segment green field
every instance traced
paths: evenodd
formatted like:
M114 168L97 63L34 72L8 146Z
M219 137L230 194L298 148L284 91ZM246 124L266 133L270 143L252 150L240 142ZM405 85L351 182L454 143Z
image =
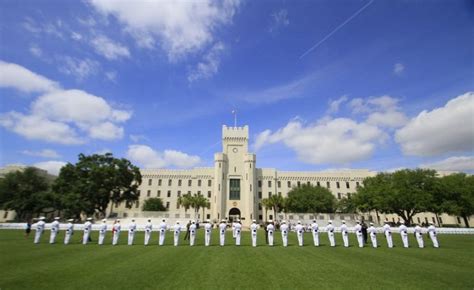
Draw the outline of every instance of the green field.
M415 239L410 235L411 249L400 248L401 241L398 235L394 235L395 248L389 250L379 234L380 247L376 249L368 247L362 249L355 247L355 236L351 235L352 247L342 248L340 234L336 235L338 246L334 248L329 247L326 234L322 234L322 247L313 247L310 234L305 234L305 247L297 247L295 234L291 235L288 248L282 248L279 232L275 247L265 247L263 231L259 233L259 245L256 249L250 246L250 235L247 231L243 233L242 246L238 247L231 244L233 240L229 231L225 247L217 246L217 232L212 233L213 246L203 247L203 233L199 233L196 247L191 247L183 243L178 247L172 246L172 233L167 233L166 246L157 247L158 234L154 233L152 246L143 246L143 233L138 233L135 241L140 243L133 246L126 246L126 233L122 233L120 245L114 247L110 245L111 236L108 232L106 245L100 247L94 243L86 246L79 243L81 233L77 231L72 244L66 246L61 243L48 245L49 231L43 236L41 244L35 246L32 241L34 232L26 240L20 230L0 230L0 289L181 289L336 289L474 289L474 236L460 235L439 235L441 249L432 249L430 241L425 240L428 247L423 249L415 248ZM98 232L93 232L92 239L96 242ZM62 243L63 232L59 236Z

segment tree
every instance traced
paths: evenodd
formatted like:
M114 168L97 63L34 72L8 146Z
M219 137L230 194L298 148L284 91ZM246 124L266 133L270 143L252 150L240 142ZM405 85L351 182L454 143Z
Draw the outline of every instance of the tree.
M288 210L292 212L303 213L334 213L336 206L336 199L328 189L323 187L304 184L300 187L293 188L288 194L287 203Z
M261 204L265 211L265 221L267 221L267 213L268 209L271 209L272 207L272 203L269 198L264 198L261 200Z
M277 214L281 212L283 207L284 207L284 197L281 196L281 194L276 194L269 197L270 204L269 204L272 209L273 209L274 213L274 219L276 219L277 215Z
M166 207L163 204L163 202L161 198L149 198L145 200L143 205L142 208L143 211L166 211Z
M210 203L208 199L202 195L200 194L196 194L192 196L191 197L191 207L194 208L195 212L195 218L201 207L203 210L203 214L202 219L204 219L204 212L205 208L209 208L210 207Z
M177 200L178 205L183 206L185 210L185 215L191 206L192 202L192 198L191 194L187 193L189 194L185 194L178 197L178 202Z
M50 186L46 177L39 172L36 168L29 167L22 171L18 171L7 173L0 181L0 205L2 209L15 211L19 220L30 219L33 214L40 213L47 211L53 211L58 207L57 198L50 190Z
M343 213L353 213L357 211L357 207L355 203L353 198L349 197L345 198L343 198L337 202L337 208L338 212Z
M74 165L70 163L61 168L60 173L53 186L54 191L60 194L62 203L65 210L78 217L83 212L89 215L93 214L97 212L102 216L106 216L106 211L108 206L112 207L114 203L125 202L126 208L131 208L134 202L139 199L138 188L141 183L141 175L138 167L134 166L128 159L115 159L111 153L103 155L95 154L87 156L83 154L79 154L78 162Z
M447 213L454 215L461 216L465 223L466 227L470 227L469 222L469 216L474 215L474 176L468 176L462 173L443 176L441 180L442 185L442 189L445 194L444 197L444 201L442 207Z

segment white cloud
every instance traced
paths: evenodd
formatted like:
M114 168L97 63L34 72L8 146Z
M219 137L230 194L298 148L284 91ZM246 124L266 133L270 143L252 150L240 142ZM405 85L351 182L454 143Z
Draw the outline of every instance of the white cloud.
M383 142L387 138L386 134L377 127L366 123L358 123L352 120L344 118L328 119L317 123L306 125L298 120L292 120L284 127L272 133L269 129L257 135L254 146L256 150L266 145L281 142L296 152L299 159L303 162L314 164L343 164L366 159L371 156L374 151L376 144Z
M372 125L389 128L398 128L404 125L408 122L408 119L398 106L399 99L385 95L378 97L373 97L365 99L359 98L352 99L348 104L354 114L367 114L367 123Z
M182 152L173 150L165 150L164 152L154 151L151 147L144 145L131 145L128 149L127 154L127 158L145 168L161 168L166 167L189 168L193 167L197 165L201 162L200 158L197 156L192 156Z
M113 140L120 139L122 138L124 133L124 129L110 122L103 122L105 123L98 124L90 127L89 130L89 135L91 138L103 140Z
M138 143L140 140L144 140L145 141L149 139L146 136L142 135L138 135L130 134L129 137L134 143Z
M104 35L101 35L94 38L91 43L97 53L101 55L110 60L115 60L121 58L126 58L130 57L130 53L127 47L121 44L115 42Z
M95 9L105 15L113 15L126 26L126 31L130 32L132 36L136 38L139 45L143 47L153 47L156 37L170 60L176 60L191 53L201 50L206 45L214 41L213 33L222 25L230 23L240 3L240 0L231 0L217 1L213 0L191 1L135 1L89 0Z
M13 88L25 92L29 93L36 92L48 92L60 89L60 87L57 83L50 80L23 67L19 65L12 63L8 63L0 60L0 87Z
M272 33L272 32L276 32L280 30L282 28L287 26L291 23L290 22L288 18L288 12L286 9L282 9L278 11L271 14L271 22L268 31Z
M107 71L109 72L105 72L105 75L106 79L110 81L115 83L117 78L117 72L115 71Z
M420 165L420 167L444 171L474 171L474 156L453 156L455 157L450 157L436 162L424 164Z
M23 150L21 153L29 156L33 156L45 158L58 158L62 157L54 150L48 149L44 149L39 151Z
M61 168L68 163L61 161L44 161L46 162L41 162L33 164L33 166L47 171L50 174L58 176Z
M338 99L333 101L330 101L329 106L329 108L327 112L329 114L337 113L339 110L340 105L348 100L347 96L342 96Z
M83 38L83 36L79 33L72 31L70 36L71 36L72 39L78 41L82 40Z
M30 46L29 50L31 54L37 57L42 57L43 54L42 51L37 45L33 44L31 45Z
M445 107L437 108L431 111L423 111L410 120L408 124L397 131L395 137L396 141L400 144L404 153L408 155L423 156L431 156L451 152L473 151L474 147L474 92L468 92L453 99L446 103Z
M188 74L188 81L191 82L201 79L208 79L217 73L219 69L220 57L225 47L221 42L217 42L211 49L203 58L203 60L197 64L195 68Z
M375 112L370 114L367 119L367 123L373 125L392 128L397 128L402 126L406 124L408 120L406 116L403 112L393 111L389 111L385 112Z
M405 66L401 63L395 63L393 69L393 73L397 75L401 75L404 71L405 70Z
M59 71L67 75L71 75L75 77L79 81L83 80L90 76L96 75L99 71L100 65L98 62L87 58L85 59L81 59L70 57L61 58L63 65L59 67Z

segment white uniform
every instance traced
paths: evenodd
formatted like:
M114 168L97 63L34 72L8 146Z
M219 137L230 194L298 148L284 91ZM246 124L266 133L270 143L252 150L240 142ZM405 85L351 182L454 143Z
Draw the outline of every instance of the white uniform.
M219 226L219 232L220 242L220 246L224 246L225 242L225 234L227 226L226 223L220 223Z
M283 225L282 223L280 227L282 238L283 246L286 247L288 246L288 236L289 228L287 224L285 222Z
M300 224L297 224L295 227L296 232L299 246L303 246L304 241L303 240L304 227Z
M269 246L273 246L274 244L274 232L275 228L273 224L268 224L267 226L268 242Z
M92 227L92 223L90 221L86 221L84 225L84 227L83 232L84 230L83 237L83 243L84 245L88 243Z
M37 244L40 242L40 239L45 227L45 222L41 220L36 223L36 229L34 243Z
M416 225L414 230L415 232L416 239L418 244L419 248L424 248L424 242L422 234L422 228L418 225Z
M328 237L330 244L331 247L335 247L335 243L334 226L332 224L328 224L326 227L326 232L327 230Z
M311 226L312 234L313 236L314 246L319 246L319 227L317 223L312 223Z
M167 227L167 224L165 222L161 222L159 226L159 244L161 247L164 243L166 234Z
M428 233L433 244L433 247L438 248L439 248L439 244L437 238L436 229L434 225L430 225L428 228Z
M204 225L205 233L205 246L209 246L210 244L212 228L212 224L211 223L207 223Z
M179 238L181 230L181 225L179 224L175 224L173 228L174 234L174 246L178 246L179 244Z
M145 246L149 244L149 241L151 237L152 229L152 224L151 222L147 222L145 225L145 229L144 244Z
M104 221L104 223L102 223L99 229L99 234L98 243L99 245L103 245L105 238L107 230L107 225Z
M349 247L349 243L348 228L346 224L342 224L340 227L340 229L343 241L344 247Z
M406 249L407 248L409 247L408 236L408 231L407 227L403 224L399 226L399 231L402 239L403 245Z
M194 246L195 242L197 228L196 230L196 223L195 225L194 223L190 225L189 229L190 235L190 240L189 238L190 244L190 246Z
M112 244L115 245L117 245L121 230L121 224L119 223L115 223L113 227L113 232L114 230L113 236L113 240Z
M242 225L240 223L236 223L235 226L235 241L237 246L240 246L241 242L241 235Z
M64 243L65 245L69 244L71 237L73 234L73 225L70 221L66 226L66 229Z
M60 225L58 221L56 220L51 223L50 244L51 244L55 243L57 234L59 231L59 225Z
M368 230L368 234L369 233L373 248L377 248L377 243L376 232L376 228L372 225L366 230Z
M250 227L251 231L252 246L255 247L257 246L257 231L259 227L258 224L254 223L252 223Z
M236 224L237 224L236 222L232 222L232 231L233 237L235 240L236 236Z
M354 228L359 247L362 248L364 245L362 231L362 226L359 224L357 224Z
M136 227L137 227L135 222L133 222L129 224L128 231L128 245L133 245L135 233L136 231Z
M386 223L383 227L385 237L386 237L388 248L393 248L393 243L391 231L391 227L387 224Z

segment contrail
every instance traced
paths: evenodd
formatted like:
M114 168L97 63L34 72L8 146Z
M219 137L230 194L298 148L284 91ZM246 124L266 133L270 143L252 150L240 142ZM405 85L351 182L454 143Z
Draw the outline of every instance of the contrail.
M305 52L298 58L301 59L315 49L329 38L340 29L348 23L354 18L362 12L376 0L372 0L369 2L357 11L351 16L343 22L327 35L321 40Z

